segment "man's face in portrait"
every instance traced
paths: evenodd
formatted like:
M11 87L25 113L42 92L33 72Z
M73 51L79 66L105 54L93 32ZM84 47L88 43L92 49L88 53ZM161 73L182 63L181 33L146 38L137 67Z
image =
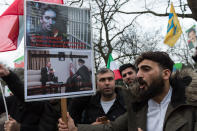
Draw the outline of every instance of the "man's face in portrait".
M50 32L52 31L56 22L56 15L55 11L54 11L50 9L48 10L46 10L42 17L40 21L42 25L42 29L45 31Z
M47 66L50 70L51 66L51 63L49 62L48 61Z
M190 31L188 35L189 39L190 41L191 39L192 43L195 43L196 41L196 33L193 31L191 31L191 33Z

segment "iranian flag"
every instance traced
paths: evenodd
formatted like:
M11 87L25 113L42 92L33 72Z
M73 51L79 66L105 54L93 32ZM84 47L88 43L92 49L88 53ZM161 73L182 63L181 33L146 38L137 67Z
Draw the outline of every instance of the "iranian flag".
M24 56L22 56L18 58L14 61L14 67L17 68L24 68Z
M14 50L16 50L20 43L24 35L24 22L23 18L24 12L24 0L15 0L8 8L0 17L0 30L1 28L0 37L0 52L4 52ZM37 1L46 2L63 4L63 0L35 0Z
M112 53L110 53L107 64L107 68L112 70L114 72L115 76L115 80L120 79L122 78L118 67L113 58L111 54Z

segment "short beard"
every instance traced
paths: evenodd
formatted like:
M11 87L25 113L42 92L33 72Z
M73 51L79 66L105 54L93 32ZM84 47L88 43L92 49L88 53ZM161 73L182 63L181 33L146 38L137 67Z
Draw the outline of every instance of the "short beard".
M142 78L139 78L135 80L133 85L130 90L131 90L132 96L133 97L135 102L139 102L146 101L156 96L161 94L163 92L164 88L164 82L160 74L159 76L153 79L152 78L152 83L148 87L147 84ZM141 90L140 85L143 85L144 83L147 87L147 89L148 90L144 89L142 89Z
M115 92L113 91L110 93L104 93L104 91L100 90L102 91L100 91L102 96L106 98L112 98Z

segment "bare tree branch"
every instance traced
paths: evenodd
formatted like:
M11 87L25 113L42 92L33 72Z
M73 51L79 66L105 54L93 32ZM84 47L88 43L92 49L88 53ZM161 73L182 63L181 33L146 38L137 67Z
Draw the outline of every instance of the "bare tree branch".
M128 14L149 14L147 13L152 14L156 16L169 16L169 13L162 13L164 14L160 13L157 13L153 11L147 11L133 12L128 12L122 11L118 11L119 13ZM181 14L177 13L178 18L179 17L186 18L192 18L192 14Z

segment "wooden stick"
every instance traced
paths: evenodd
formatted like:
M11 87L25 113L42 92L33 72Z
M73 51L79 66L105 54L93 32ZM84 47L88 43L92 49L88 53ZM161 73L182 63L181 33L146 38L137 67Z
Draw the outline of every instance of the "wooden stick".
M62 98L61 101L61 109L62 115L62 119L66 124L68 122L67 115L67 99L66 98Z

